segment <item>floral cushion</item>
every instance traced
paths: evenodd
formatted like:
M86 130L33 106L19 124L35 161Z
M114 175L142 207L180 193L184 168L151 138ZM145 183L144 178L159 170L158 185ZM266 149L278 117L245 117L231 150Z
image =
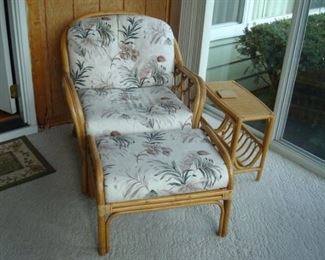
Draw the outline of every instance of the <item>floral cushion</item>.
M79 89L78 93L86 120L86 127L89 134L97 135L105 133L108 134L112 131L117 131L123 133L130 133L172 129L179 129L191 127L192 113L175 95L169 88L165 87L155 88L157 87L147 87L145 88L119 89L101 88L103 89Z
M75 23L68 31L68 45L71 76L76 88L100 88L104 87L115 88L123 88L153 86L172 86L172 73L174 69L174 48L173 43L174 37L171 28L167 23L155 18L143 16L112 15L87 18Z
M159 196L163 196L188 193L207 190L218 189L226 187L228 183L228 172L225 163L203 132L199 129L185 129L181 130L150 132L127 135L122 135L115 133L108 135L97 136L96 139L97 148L101 158L103 167L106 202L114 202L149 198Z

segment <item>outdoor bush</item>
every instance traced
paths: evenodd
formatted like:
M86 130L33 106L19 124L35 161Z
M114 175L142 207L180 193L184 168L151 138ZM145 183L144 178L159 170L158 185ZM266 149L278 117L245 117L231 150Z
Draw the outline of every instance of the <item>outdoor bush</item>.
M291 19L287 19L285 20L280 20L270 23L257 25L249 29L245 27L244 35L239 38L237 49L240 54L249 56L251 58L254 68L260 71L265 71L270 79L261 78L267 83L270 82L271 91L275 93L279 82L282 65L284 59L285 51L291 24ZM325 14L309 15L304 43L299 65L299 71L324 71L325 69Z

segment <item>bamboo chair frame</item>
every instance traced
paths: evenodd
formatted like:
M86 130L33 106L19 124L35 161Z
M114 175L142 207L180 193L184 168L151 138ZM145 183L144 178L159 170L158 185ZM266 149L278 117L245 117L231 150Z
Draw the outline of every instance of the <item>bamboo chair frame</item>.
M166 196L149 199L128 201L122 202L106 203L105 197L104 178L102 163L97 148L95 138L93 135L88 137L91 160L94 168L93 175L94 181L97 205L98 247L98 251L100 255L106 255L109 251L109 226L113 218L122 214L131 213L153 211L174 208L196 205L207 204L215 204L219 206L220 210L219 228L217 234L222 237L226 236L228 230L228 226L232 201L233 181L233 169L231 160L229 154L209 124L202 118L200 127L205 133L224 160L228 170L229 176L228 186L226 188L176 195Z
M67 102L74 126L75 133L77 137L82 162L81 177L81 189L83 193L90 195L91 191L89 185L88 171L89 165L88 166L87 142L86 123L81 104L77 93L70 75L70 70L67 40L67 33L70 27L75 23L86 18L101 16L116 15L141 15L141 14L125 12L99 12L92 14L83 16L72 21L65 29L61 37L61 57L63 69L63 75L62 84ZM203 110L206 94L205 86L203 80L197 75L187 69L184 65L179 47L177 41L174 39L175 61L175 66L174 79L176 83L172 88L175 94L191 109L193 114L192 123L192 127L198 127Z
M88 194L92 191L89 189L88 170L89 167L88 162L86 132L86 123L81 104L77 93L71 78L70 75L70 69L67 42L67 33L72 24L85 18L108 15L141 15L136 13L122 12L110 12L102 13L101 12L83 16L71 22L65 29L61 37L61 56L63 68L63 78L62 83L65 95L74 125L74 129L77 137L82 162L81 177L81 189L83 193ZM174 39L175 59L175 82L178 81L177 85L174 85L172 89L176 94L178 91L178 97L191 109L193 114L192 127L196 127L199 125L199 121L202 114L205 100L205 88L203 80L197 75L193 73L186 68L184 66L181 53L177 41ZM193 96L195 92L195 98Z

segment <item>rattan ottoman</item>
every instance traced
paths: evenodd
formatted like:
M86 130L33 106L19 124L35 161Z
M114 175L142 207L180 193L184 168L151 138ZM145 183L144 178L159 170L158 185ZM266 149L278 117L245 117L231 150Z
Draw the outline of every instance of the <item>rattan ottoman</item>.
M232 168L230 158L226 150L218 140L212 129L203 121L201 129L192 129L174 130L123 135L117 132L113 132L109 135L93 136L89 137L90 156L94 170L93 178L97 203L98 231L99 255L105 255L109 250L109 237L107 229L112 218L121 214L156 210L202 204L217 204L221 209L218 235L226 236L232 197L233 183Z

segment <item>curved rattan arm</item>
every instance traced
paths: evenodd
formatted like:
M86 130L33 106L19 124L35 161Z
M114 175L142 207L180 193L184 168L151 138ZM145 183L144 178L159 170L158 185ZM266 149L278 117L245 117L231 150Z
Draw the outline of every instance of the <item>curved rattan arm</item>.
M67 35L69 27L67 26L63 32L61 36L60 43L61 55L61 59L63 70L63 74L66 75L70 75L70 69L69 60L67 44Z
M230 155L228 151L212 128L207 121L203 118L201 118L201 128L209 137L212 143L216 148L223 159L225 163L228 170L229 176L228 189L233 189L233 166Z
M62 82L65 95L68 105L70 112L75 128L76 134L78 138L79 144L81 150L85 149L85 145L86 145L84 138L85 138L85 121L83 112L78 95L75 88L73 83L69 75L64 74L63 78L63 82Z
M70 69L68 53L67 46L67 36L68 28L67 26L61 37L61 57L63 68L63 83L62 81L64 91L67 101L70 112L75 128L76 133L78 138L80 148L82 153L83 153L86 146L85 133L85 121L83 112L81 104L73 82L70 76Z
M84 193L88 193L88 168L87 163L88 165L87 152L87 142L85 134L85 122L80 102L73 84L69 76L64 74L63 81L63 87L68 105L72 119L74 124L78 142L82 162L81 175L81 189Z
M175 64L178 66L184 66L184 64L180 49L178 43L176 39L174 39L174 49L175 55L174 53L175 57Z
M74 84L70 76L70 69L68 52L67 41L67 34L69 26L65 28L65 29L61 37L61 58L63 70L63 77L62 82L63 88L67 102L74 125L80 151L82 163L81 182L81 188L84 193L88 193L88 167L87 150L86 129L85 120L83 112L78 95L75 88Z
M196 74L192 72L184 66L176 63L175 66L175 84L172 89L175 94L182 100L185 105L191 109L193 113L192 126L194 128L198 128L199 126L200 119L202 115L205 102L206 98L206 90L204 82L201 77Z

